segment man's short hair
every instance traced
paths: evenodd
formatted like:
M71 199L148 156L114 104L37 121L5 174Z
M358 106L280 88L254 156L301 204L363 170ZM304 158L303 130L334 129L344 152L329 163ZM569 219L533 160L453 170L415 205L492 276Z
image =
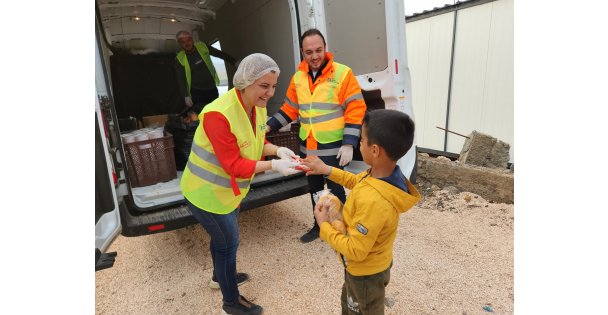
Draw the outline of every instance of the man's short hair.
M364 125L367 138L367 145L371 145L375 144L381 147L386 151L388 156L394 161L396 161L407 153L413 144L415 126L413 120L406 114L397 110L381 109L371 111L367 112L363 120Z
M180 30L176 35L176 40L179 40L181 35L181 37L185 36L192 37L191 33L185 30Z
M318 35L322 38L324 46L327 46L325 40L324 36L322 34L318 29L314 28L313 28L306 31L301 35L299 45L300 43L300 48L302 48L302 44L305 37L316 35Z

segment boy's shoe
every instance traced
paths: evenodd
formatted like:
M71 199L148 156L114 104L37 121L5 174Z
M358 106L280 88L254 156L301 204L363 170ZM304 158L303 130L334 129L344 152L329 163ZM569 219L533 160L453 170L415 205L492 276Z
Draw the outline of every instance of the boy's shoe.
M224 303L222 307L222 314L239 315L258 315L262 314L263 310L261 306L254 304L247 300L241 295L240 295L236 303L231 305Z
M245 273L237 273L236 277L237 279L237 286L239 286L248 281L251 278ZM217 281L215 276L214 275L209 283L209 287L214 289L218 289L220 288L219 283Z
M300 237L300 241L303 243L307 243L313 241L318 238L319 238L319 234L320 230L319 226L316 224L313 225L313 226L307 233Z

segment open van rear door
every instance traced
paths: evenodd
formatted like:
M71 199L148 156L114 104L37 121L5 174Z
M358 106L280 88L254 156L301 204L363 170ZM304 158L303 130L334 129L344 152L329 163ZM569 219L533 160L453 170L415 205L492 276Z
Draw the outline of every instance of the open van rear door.
M362 90L363 97L369 111L377 109L389 109L404 112L415 121L412 102L410 76L407 61L404 9L402 0L390 0L380 1L358 0L341 1L337 0L298 0L300 27L301 32L314 27L320 30L326 37L328 51L334 54L335 60L348 66L352 69ZM415 183L416 157L416 143L398 162L403 174ZM349 171L357 173L369 167L363 163L359 150L355 150L353 161L345 168Z
M95 246L96 256L95 271L111 267L113 264L116 253L105 253L110 244L120 233L121 227L118 203L115 189L112 160L110 158L107 142L107 136L98 98L96 95L95 100Z

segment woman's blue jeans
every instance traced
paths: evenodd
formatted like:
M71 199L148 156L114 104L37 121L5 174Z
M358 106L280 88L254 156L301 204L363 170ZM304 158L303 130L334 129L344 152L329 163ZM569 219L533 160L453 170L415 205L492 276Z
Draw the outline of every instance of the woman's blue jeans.
M236 276L236 255L239 242L238 217L239 209L223 215L208 212L195 206L186 199L186 202L193 215L211 237L210 248L214 269L214 275L220 287L223 297L224 303L230 304L235 303L238 299L239 293Z

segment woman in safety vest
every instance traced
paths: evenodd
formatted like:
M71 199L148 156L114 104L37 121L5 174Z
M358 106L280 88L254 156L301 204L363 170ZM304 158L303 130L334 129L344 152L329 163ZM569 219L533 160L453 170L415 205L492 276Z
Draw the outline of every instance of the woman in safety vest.
M234 88L205 107L199 116L200 123L195 133L191 152L181 180L181 189L190 210L210 236L211 240L210 248L214 267L213 276L209 286L221 289L223 297L223 310L229 314L262 314L262 307L252 303L239 294L238 285L250 279L246 273L236 273L236 255L239 242L239 233L237 221L240 203L247 194L254 174L272 169L286 176L299 172L293 168L298 165L297 156L288 148L276 146L264 140L267 114L266 108L268 100L273 96L279 74L279 68L275 61L266 55L257 53L245 57L239 65L233 79ZM260 161L263 156L275 155L281 158L269 161Z

